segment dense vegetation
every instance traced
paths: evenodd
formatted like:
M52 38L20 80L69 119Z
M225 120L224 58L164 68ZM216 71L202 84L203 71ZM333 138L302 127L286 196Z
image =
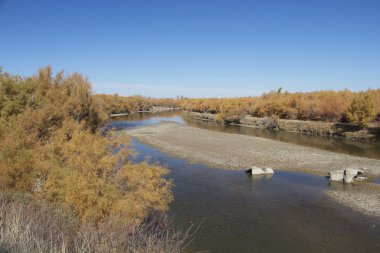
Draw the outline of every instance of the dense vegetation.
M103 104L103 107L109 114L128 113L140 111L148 111L155 107L170 107L172 108L179 107L179 99L161 98L154 98L138 96L130 96L128 97L120 96L117 94L110 95L104 94L93 95L99 102Z
M363 91L364 92L353 92L348 90L338 91L320 91L303 93L299 92L293 93L283 92L281 89L267 93L257 97L223 98L184 98L182 97L174 99L167 98L163 99L158 99L139 96L126 97L115 95L94 95L109 114L116 113L125 113L137 111L147 111L151 109L155 106L172 107L179 107L186 111L202 112L216 114L219 121L236 121L246 115L251 115L257 117L274 117L284 119L309 120L316 121L341 122L350 122L362 126L380 119L380 89Z
M248 114L257 117L269 117L274 116L284 119L313 120L335 122L352 122L356 124L366 124L372 122L380 117L380 89L361 92L352 92L348 90L340 91L323 91L303 93L298 92L296 93L282 92L280 88L279 90L270 92L258 97L226 98L194 99L183 99L180 103L182 108L186 110L198 112L206 112L218 115L220 120L234 121Z
M129 228L139 225L151 213L165 211L173 198L171 192L171 182L163 178L168 171L164 168L146 163L134 164L128 160L132 152L129 148L129 139L120 133L104 133L101 128L107 117L107 109L103 108L100 98L91 94L91 86L85 78L79 74L65 75L61 72L53 76L51 67L40 69L37 75L25 78L0 72L0 182L3 192L21 193L30 195L36 208L28 207L34 210L43 210L45 205L59 208L64 213L72 213L79 224L91 224L97 228L109 227L103 224L123 224ZM9 200L2 198L2 208L9 206ZM116 242L112 250L120 248L124 242ZM4 225L6 215L2 212L0 227ZM1 234L0 243L7 239ZM1 227L1 231L5 231L6 227ZM73 247L67 251L73 251Z

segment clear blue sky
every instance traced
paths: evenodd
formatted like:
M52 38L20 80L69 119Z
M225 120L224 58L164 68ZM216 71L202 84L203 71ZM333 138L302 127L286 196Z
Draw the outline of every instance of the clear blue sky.
M318 0L300 0L296 1L278 0L243 1L235 0L158 0L112 1L4 0L0 0L0 65L7 72L24 75L35 73L36 69L49 64L57 71L63 69L68 73L77 72L85 74L94 85L95 93L118 93L124 95L137 94L160 97L171 97L182 95L193 97L236 96L251 96L280 87L292 91L301 91L348 88L355 90L380 87L380 0L367 1L363 0L350 1Z

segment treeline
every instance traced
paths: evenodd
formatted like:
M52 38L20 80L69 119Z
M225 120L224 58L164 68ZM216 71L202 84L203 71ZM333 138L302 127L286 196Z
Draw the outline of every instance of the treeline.
M119 133L110 133L106 135L102 130L103 123L108 119L108 113L101 99L91 93L91 84L80 74L65 75L61 72L53 76L51 67L47 67L30 77L21 77L0 71L0 183L3 193L28 194L33 202L29 208L37 213L29 213L31 219L41 210L58 210L63 213L59 217L71 217L79 227L90 226L94 228L92 236L109 233L98 229L105 228L110 232L113 226L126 225L131 231L151 213L165 211L173 197L171 191L171 182L163 177L168 173L167 169L146 163L134 164L130 161L129 138ZM91 252L134 252L133 249L125 249L126 243L122 236L114 237L113 247ZM11 249L16 246L3 244L13 238L7 238L7 234L0 233L0 248L8 252L19 252ZM5 232L10 227L4 227L7 221L3 220L13 218L0 210L0 231ZM1 198L3 208L7 208L14 198ZM40 224L40 230L51 229ZM73 247L64 252L75 252Z
M274 117L284 119L309 120L314 121L341 122L350 122L362 126L380 120L380 89L357 92L353 92L349 90L337 91L332 91L300 92L292 93L280 90L269 92L257 97L223 98L189 98L179 97L174 99L170 98L161 99L138 96L125 97L116 95L107 95L103 94L94 96L108 114L136 112L137 111L149 111L155 106L178 108L189 111L210 113L217 115L218 120L223 121L237 121L246 115L251 115L257 117Z
M211 113L216 114L220 120L235 121L246 115L251 115L257 117L277 117L283 119L290 119L320 121L339 122L350 122L365 125L379 119L380 115L380 89L360 92L352 92L348 90L338 91L323 91L302 93L300 92L294 93L284 92L280 89L266 93L258 97L226 98L194 99L183 99L180 103L182 109L190 111Z
M349 122L363 126L371 122L379 121L380 117L380 89L357 92L353 92L349 90L334 91L299 92L293 93L280 90L265 93L258 97L220 98L189 98L179 97L174 99L170 98L165 98L161 99L138 96L125 97L117 95L108 95L102 94L94 96L108 114L121 113L127 113L139 111L149 111L155 106L178 108L188 111L201 112L216 114L219 121L237 121L246 115L251 115L257 117L274 117L284 119L290 119L320 121L335 122Z
M140 111L148 111L155 107L165 107L174 108L179 107L180 99L162 98L155 98L139 96L120 96L117 94L110 95L104 94L98 94L94 96L98 101L102 103L103 107L107 113L112 114L124 113L128 113Z

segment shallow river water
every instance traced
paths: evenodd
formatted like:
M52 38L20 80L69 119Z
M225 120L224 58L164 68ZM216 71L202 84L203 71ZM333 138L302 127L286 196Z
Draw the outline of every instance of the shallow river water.
M175 199L170 206L170 212L174 217L174 226L185 228L193 223L200 224L191 244L186 248L186 252L380 252L380 221L362 216L330 200L323 195L322 191L331 187L335 187L341 190L350 190L350 187L344 188L342 184L330 185L326 178L300 173L278 171L271 177L253 177L241 171L232 171L213 168L198 164L193 164L181 159L174 158L134 139L132 145L138 151L138 155L133 159L137 162L148 158L151 163L158 163L170 169L169 178L173 179L174 186L173 191ZM158 123L162 121L173 121L183 124L197 124L197 127L209 127L186 121L176 114L162 114L158 115L138 115L131 118L118 119L110 122L110 126L119 130ZM216 131L223 131L220 127Z

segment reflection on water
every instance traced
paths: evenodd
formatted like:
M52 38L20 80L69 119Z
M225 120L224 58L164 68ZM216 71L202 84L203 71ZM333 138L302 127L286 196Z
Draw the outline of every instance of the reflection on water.
M247 173L253 182L258 181L265 179L269 179L273 177L274 174L257 175L250 175Z
M130 129L135 127L142 126L152 125L157 124L163 122L173 122L177 123L184 124L184 121L181 115L178 111L168 111L170 112L150 113L135 113L129 116L125 117L116 117L111 119L108 123L107 128L112 128L116 130Z
M189 247L186 252L292 252L376 252L380 247L380 222L372 219L363 217L328 200L321 191L328 188L329 184L326 178L300 173L278 171L271 177L266 176L254 177L244 172L215 169L171 157L149 146L134 140L133 145L139 154L134 161L143 161L148 155L151 163L158 163L170 169L169 177L175 181L173 191L175 199L170 206L170 213L174 215L175 226L187 227L192 223L202 222L193 242ZM335 187L344 187L341 183Z

